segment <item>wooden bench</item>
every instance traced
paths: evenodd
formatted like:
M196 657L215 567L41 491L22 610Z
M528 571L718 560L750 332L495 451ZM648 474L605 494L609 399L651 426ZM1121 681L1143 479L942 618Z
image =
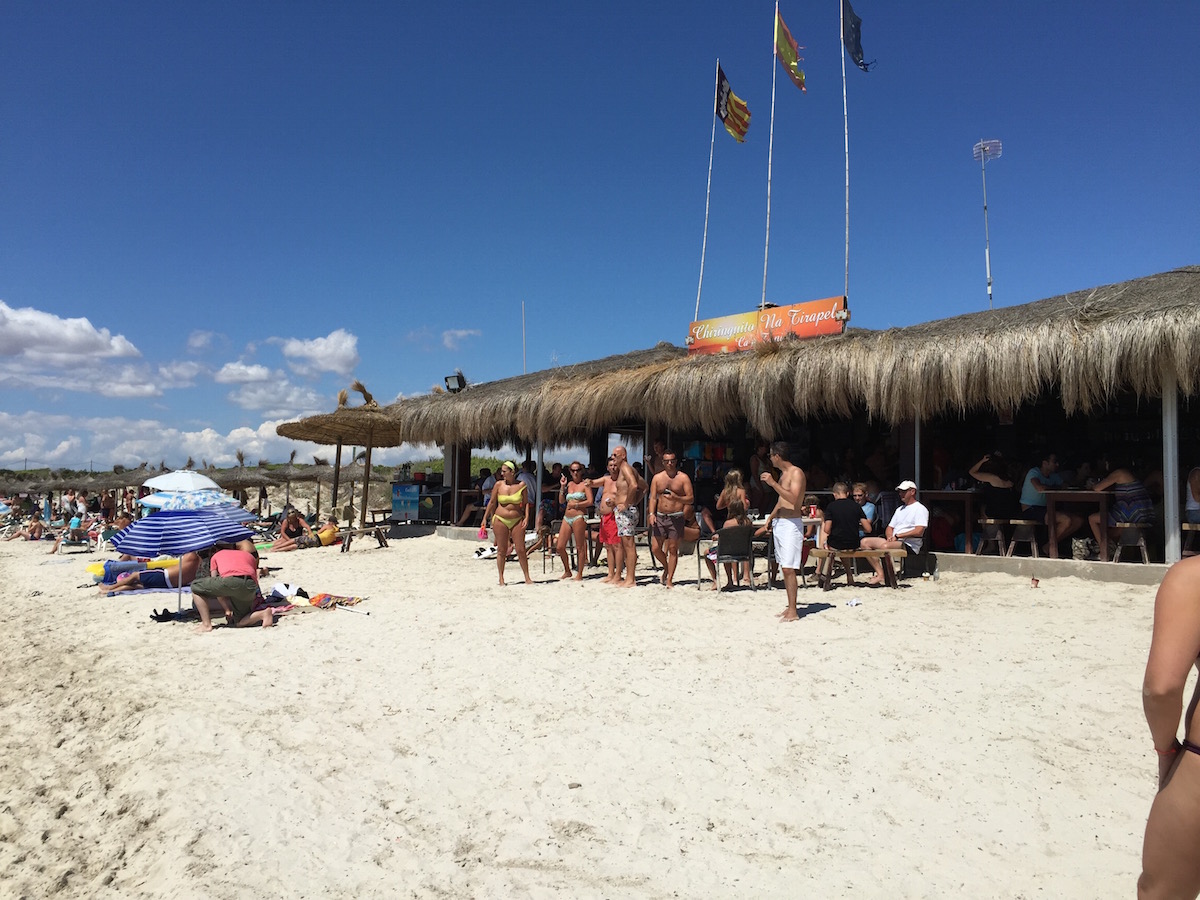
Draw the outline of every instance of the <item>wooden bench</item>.
M904 559L907 555L906 549L858 550L838 550L830 548L814 548L809 555L816 560L816 576L818 585L828 592L833 586L833 569L835 561L841 563L845 572L848 585L855 586L853 560L862 559L879 559L882 565L885 585L898 589L898 582L894 563L895 559Z
M342 540L341 552L347 552L350 548L353 538L364 535L373 535L378 542L379 547L385 548L388 547L387 536L383 527L370 527L343 531L339 531L338 535Z

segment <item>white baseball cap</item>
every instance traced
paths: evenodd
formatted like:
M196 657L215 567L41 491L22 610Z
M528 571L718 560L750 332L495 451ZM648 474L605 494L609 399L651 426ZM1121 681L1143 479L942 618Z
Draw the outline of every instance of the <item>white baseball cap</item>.
M903 492L912 489L917 489L917 485L913 482L909 480L905 480L898 485L896 489L899 492Z

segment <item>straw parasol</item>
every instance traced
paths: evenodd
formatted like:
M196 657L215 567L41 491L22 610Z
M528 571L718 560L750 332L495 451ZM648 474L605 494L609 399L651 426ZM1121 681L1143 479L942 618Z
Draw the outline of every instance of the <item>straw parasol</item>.
M259 467L246 467L245 462L245 452L240 449L236 451L237 467L218 471L213 477L216 482L224 489L237 491L249 488L258 488L273 483L271 477Z
M288 462L282 468L273 470L271 474L275 482L285 484L285 505L290 505L290 488L292 481L304 481L305 470L304 466L296 466L295 461L297 451L293 449L290 454Z
M365 400L361 406L347 407L349 392L344 389L339 392L337 409L330 413L315 415L300 420L279 425L276 430L279 435L295 440L303 440L321 444L336 445L336 454L339 464L342 446L347 443L364 446L366 451L364 463L364 497L369 486L371 452L374 447L398 447L403 441L400 435L400 422L389 411L381 409L371 394L360 381L355 380L349 389L359 392ZM339 470L335 469L333 502L336 507L339 481ZM363 503L360 517L360 528L365 527L367 506Z

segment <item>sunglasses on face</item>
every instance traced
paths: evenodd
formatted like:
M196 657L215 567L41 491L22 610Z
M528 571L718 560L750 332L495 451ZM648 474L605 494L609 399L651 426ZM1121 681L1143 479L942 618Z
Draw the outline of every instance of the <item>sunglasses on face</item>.
M571 468L569 471L573 474L578 474L582 472L583 470L579 468Z

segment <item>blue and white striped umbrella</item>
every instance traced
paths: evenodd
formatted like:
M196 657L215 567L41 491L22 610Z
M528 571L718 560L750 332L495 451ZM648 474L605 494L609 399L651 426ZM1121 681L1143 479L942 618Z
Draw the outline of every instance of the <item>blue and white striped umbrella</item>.
M177 555L207 548L218 542L233 542L253 537L252 532L220 513L209 509L160 511L131 524L111 538L112 545L121 553L141 557L153 557L161 555Z
M254 536L248 529L226 517L209 509L160 511L131 524L113 536L111 542L120 553L141 557L154 557L162 555L179 555L208 548L219 542L236 542ZM182 607L182 584L177 590L177 613Z

